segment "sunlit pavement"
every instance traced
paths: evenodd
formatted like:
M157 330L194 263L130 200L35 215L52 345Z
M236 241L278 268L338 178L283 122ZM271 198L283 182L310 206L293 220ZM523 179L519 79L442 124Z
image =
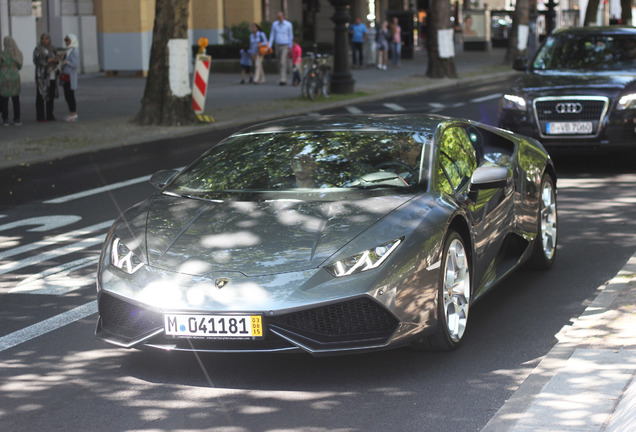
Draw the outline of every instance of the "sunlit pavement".
M557 336L558 342L526 380L483 429L482 432L577 431L629 432L636 430L636 383L634 379L636 371L636 280L636 254L611 281L600 287L598 296L572 324L563 328Z

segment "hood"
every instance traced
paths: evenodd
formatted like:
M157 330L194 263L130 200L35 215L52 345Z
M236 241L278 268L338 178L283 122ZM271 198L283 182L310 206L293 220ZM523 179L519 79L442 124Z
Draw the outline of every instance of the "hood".
M537 97L545 95L553 96L564 95L570 95L574 92L579 95L600 95L612 97L619 91L636 81L636 73L613 72L577 73L569 71L554 71L544 72L535 71L530 73L527 73L520 77L514 86L532 97Z
M218 270L240 272L247 276L258 276L306 270L315 268L361 233L413 197L409 196L382 196L350 201L233 201L211 202L157 194L148 208L146 232L146 243L148 264L154 267L194 275L203 275Z

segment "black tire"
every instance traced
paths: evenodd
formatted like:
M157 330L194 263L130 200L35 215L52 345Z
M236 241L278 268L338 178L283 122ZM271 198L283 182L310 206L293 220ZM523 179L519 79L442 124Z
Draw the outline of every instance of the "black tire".
M553 264L555 259L557 244L558 222L557 211L556 190L552 177L546 174L542 178L538 201L538 211L537 233L532 246L532 254L527 263L527 267L532 269L545 270L549 269Z
M444 242L444 247L440 269L437 298L437 331L432 335L421 338L413 343L413 348L420 350L449 351L458 347L461 343L467 327L470 302L472 292L471 267L470 256L461 235L455 231L450 230ZM454 275L454 280L449 280L448 275Z

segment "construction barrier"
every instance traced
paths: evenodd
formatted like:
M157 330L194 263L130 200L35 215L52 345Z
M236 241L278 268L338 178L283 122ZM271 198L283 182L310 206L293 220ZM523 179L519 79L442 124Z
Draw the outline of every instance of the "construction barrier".
M204 112L205 101L207 90L211 58L210 56L202 54L198 54L196 58L194 74L192 95L193 99L193 109L196 114L200 114Z

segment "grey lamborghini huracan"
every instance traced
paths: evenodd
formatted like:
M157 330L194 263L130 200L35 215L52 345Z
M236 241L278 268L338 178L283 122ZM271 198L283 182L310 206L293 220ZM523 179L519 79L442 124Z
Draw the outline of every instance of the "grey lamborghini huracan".
M167 350L223 352L269 352L304 351L317 356L411 345L420 349L451 350L461 343L468 325L471 305L521 264L546 269L554 263L557 239L556 174L550 157L538 141L467 120L430 115L294 117L248 128L223 140L182 171L168 170L157 172L150 181L160 190L127 211L113 224L103 247L97 275L99 314L96 338L123 347L149 347Z

